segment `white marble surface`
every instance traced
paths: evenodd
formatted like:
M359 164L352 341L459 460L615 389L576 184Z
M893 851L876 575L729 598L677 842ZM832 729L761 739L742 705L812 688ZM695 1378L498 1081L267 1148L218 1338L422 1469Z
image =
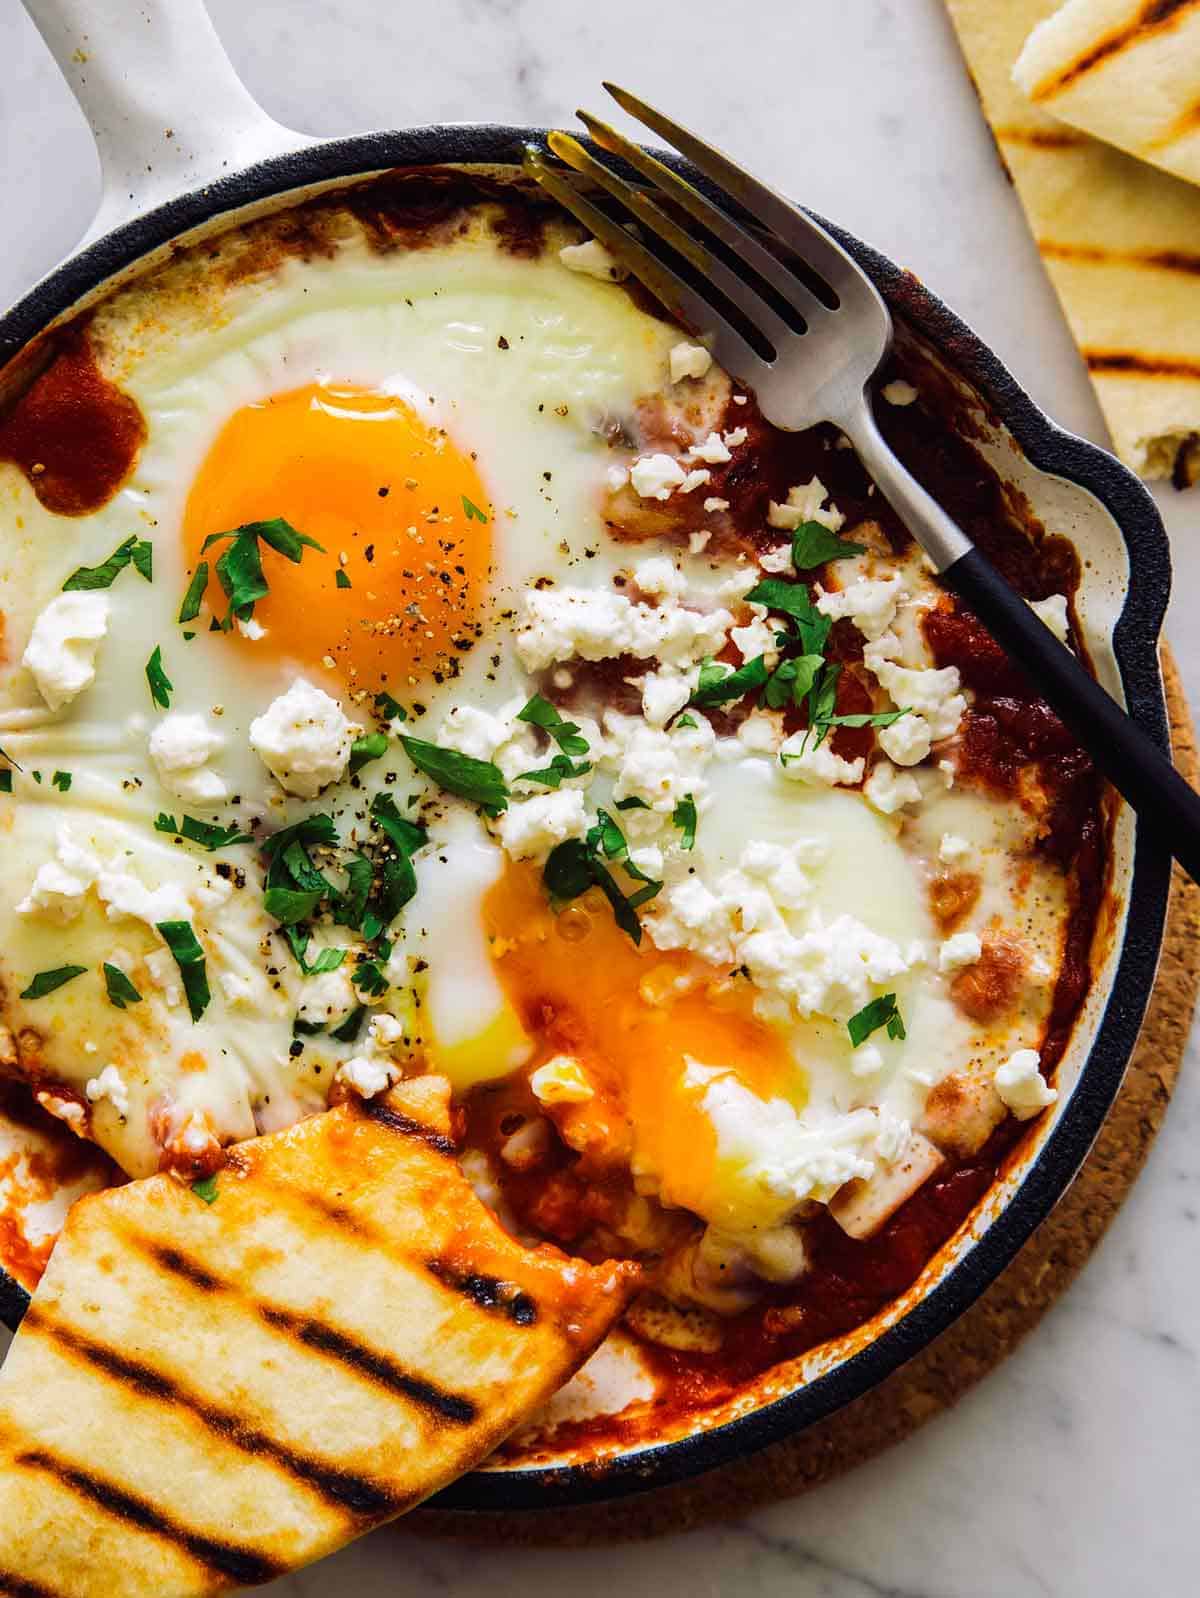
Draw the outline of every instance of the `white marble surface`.
M1200 1062L1195 1048L1147 1171L1088 1270L1024 1348L953 1412L857 1474L803 1499L680 1538L580 1553L478 1551L416 1539L397 1527L269 1590L283 1598L352 1592L365 1598L436 1592L482 1598L568 1589L577 1598L603 1598L612 1591L667 1598L1106 1598L1142 1591L1180 1598L1198 1591L1195 1521L1200 1469ZM1103 442L1100 418L958 59L939 0L842 0L836 5L767 0L717 6L689 0L617 0L587 8L566 0L443 0L434 8L360 0L211 0L211 10L237 68L268 111L291 126L322 135L448 119L567 123L579 102L599 107L598 79L609 75L674 108L789 190L916 269L996 347L1039 401L1065 424ZM0 301L6 302L69 247L85 225L98 190L97 164L82 117L15 0L0 5ZM1171 634L1193 696L1200 698L1200 630L1186 621L1200 597L1200 494L1159 493L1177 558Z

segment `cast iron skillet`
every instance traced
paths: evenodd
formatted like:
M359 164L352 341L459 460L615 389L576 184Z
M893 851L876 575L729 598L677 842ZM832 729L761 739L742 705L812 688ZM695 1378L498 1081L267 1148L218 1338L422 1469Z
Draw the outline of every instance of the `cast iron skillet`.
M743 1417L706 1431L595 1465L471 1473L432 1500L437 1507L483 1511L563 1507L638 1492L693 1476L808 1426L858 1397L929 1343L981 1295L1052 1208L1079 1169L1120 1086L1155 975L1169 888L1170 856L1138 827L1123 942L1101 1024L1075 1090L1007 1206L932 1290L888 1330L830 1371ZM1152 499L1134 476L1104 451L1054 427L995 356L944 304L888 259L835 226L831 229L873 279L892 308L980 392L1034 466L1089 490L1108 509L1121 531L1129 554L1129 589L1111 640L1129 712L1162 747L1170 746L1156 646L1170 588L1167 538ZM94 238L34 288L0 322L0 366L106 280L195 227L288 191L389 168L447 163L519 164L524 146L545 130L508 126L457 125L361 135L278 153L141 211L118 196L131 218ZM74 25L85 22L95 31L99 11L120 44L150 20L167 32L184 16L206 50L220 50L196 0L50 0L25 0L69 76ZM117 160L111 119L123 88L113 81L81 92L77 67L74 81L112 166L129 162L128 125L116 129ZM262 117L224 63L234 117L259 117L272 132L258 147L305 143ZM0 1270L0 1319L15 1329L29 1301L23 1289ZM161 67L181 66L178 40L168 41ZM705 186L685 162L675 160L676 169ZM204 86L184 87L172 83L185 100Z

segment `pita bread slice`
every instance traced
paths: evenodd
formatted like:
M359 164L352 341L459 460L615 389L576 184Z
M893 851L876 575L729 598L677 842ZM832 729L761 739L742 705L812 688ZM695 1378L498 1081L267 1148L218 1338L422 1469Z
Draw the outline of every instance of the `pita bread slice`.
M1032 30L1013 68L1015 83L1031 100L1060 119L1191 182L1200 184L1200 0L1069 0Z
M53 1598L195 1598L273 1579L404 1512L483 1458L576 1370L624 1309L639 1273L629 1264L593 1266L513 1241L477 1199L456 1162L436 1078L401 1085L383 1100L351 1103L233 1150L210 1203L168 1176L157 1176L86 1198L75 1206L0 1375L0 1593Z
M1031 103L1012 81L1011 68L1032 28L1055 9L1054 0L946 0L986 114L1095 387L1119 456L1142 475L1187 481L1200 427L1200 190L1066 125Z

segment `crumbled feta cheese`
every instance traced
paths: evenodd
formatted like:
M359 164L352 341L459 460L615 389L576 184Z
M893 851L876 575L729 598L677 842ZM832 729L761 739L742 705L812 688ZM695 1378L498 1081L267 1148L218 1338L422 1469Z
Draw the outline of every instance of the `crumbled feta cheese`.
M383 1092L400 1078L401 1074L397 1067L385 1057L373 1055L361 1055L342 1061L337 1070L337 1079L344 1082L363 1098L372 1098Z
M768 524L773 527L793 531L805 521L816 521L835 533L841 530L846 518L832 505L824 509L828 494L821 480L814 476L807 485L795 485L789 491L786 504L781 505L773 501L768 504Z
M175 712L163 717L150 735L149 752L163 787L176 796L192 804L203 805L223 802L228 796L227 786L220 776L205 768L211 756L223 747L224 740L203 714Z
M116 870L101 870L96 883L96 892L105 905L108 920L127 918L140 920L153 929L163 921L190 920L192 913L188 898L176 883L164 883L152 891L132 873Z
M882 728L878 732L879 743L891 760L902 766L911 766L919 763L928 756L931 746L931 730L928 722L918 714L910 712L900 718L890 726Z
M960 677L957 667L933 669L907 667L897 664L889 656L898 652L899 641L890 633L868 644L864 650L864 660L898 707L910 708L928 723L931 738L936 740L954 736L967 702L959 691Z
M912 404L919 396L919 391L910 383L901 379L896 379L883 386L881 393L886 402L896 407L905 407Z
M440 745L481 761L492 761L498 750L512 738L516 729L512 718L506 714L493 714L468 704L451 707L441 724L437 741ZM532 756L532 741L527 753Z
M817 784L854 786L862 781L865 765L863 757L848 761L835 753L828 738L819 744L807 731L799 731L785 740L780 749L780 761L784 774L792 780Z
M403 1024L393 1015L385 1011L380 1011L373 1015L368 1027L367 1039L370 1046L377 1051L384 1052L392 1050L404 1041L405 1031Z
M743 749L752 753L773 755L777 753L783 737L782 726L782 717L781 713L755 712L744 719L737 728L736 739ZM718 749L718 756L723 758L724 746L731 740L723 740ZM731 751L730 758L739 753L736 749Z
M89 851L73 844L68 827L62 826L57 833L55 859L45 862L39 867L28 894L17 906L18 913L25 915L38 914L65 925L76 919L82 910L86 895L101 870L99 860Z
M250 978L234 972L222 972L219 976L219 982L226 1003L233 1007L244 1008L257 1007L258 996L254 982Z
M117 1067L110 1063L104 1067L97 1077L88 1080L85 1089L87 1099L93 1104L106 1100L111 1103L118 1116L124 1119L128 1116L130 1107L128 1089Z
M1020 1120L1029 1119L1057 1100L1057 1090L1047 1084L1040 1071L1040 1057L1037 1051L1030 1049L1018 1049L995 1070L993 1081L998 1093L1005 1106Z
M694 555L702 553L707 546L712 536L711 530L698 530L690 533L688 543L690 553Z
M703 508L706 513L713 513L728 510L730 503L728 500L718 497L708 497L704 502Z
M764 619L766 612L765 607L755 606L756 616L747 626L730 629L730 637L745 661L764 655L767 659L766 664L772 666L778 651L776 640L776 629Z
M723 434L723 441L726 447L731 450L745 444L748 438L748 430L744 425Z
M355 1009L359 1002L358 991L353 984L352 975L355 968L349 958L336 968L306 977L300 991L297 1013L299 1019L307 1024L324 1025L339 1020Z
M666 501L676 487L684 482L687 475L677 459L665 453L659 452L635 460L630 470L630 480L634 489L640 497Z
M636 584L643 592L653 596L681 597L687 590L688 585L686 577L681 573L669 557L661 556L642 561L635 567L633 575Z
M557 1055L534 1071L530 1077L530 1087L535 1097L543 1104L578 1103L585 1102L594 1097L594 1089L588 1081L578 1060L566 1055Z
M854 1077L864 1078L876 1075L882 1070L885 1062L882 1051L875 1043L867 1042L854 1049L851 1059L851 1072Z
M251 641L259 641L267 636L267 631L256 618L252 616L248 618L235 617L235 624L241 636Z
M778 928L754 933L740 941L738 959L749 968L752 980L761 987L774 990L790 1001L801 1016L823 1014L844 1021L869 1001L872 987L887 982L909 970L911 962L892 940L881 936L850 915L840 915L826 927L817 916L815 926L796 937Z
M625 466L611 465L606 468L605 476L609 489L614 493L619 491L629 482L629 471Z
M892 815L907 805L919 802L922 797L920 785L912 775L899 772L892 762L885 759L877 762L873 767L863 789L864 796L872 806L883 814Z
M610 710L605 713L605 727L612 745L605 755L605 764L617 768L612 799L637 798L658 814L667 814L690 792L698 802L708 789L703 773L712 754L715 740L710 723L699 717L695 727L665 731L642 720Z
M943 973L951 973L977 962L982 954L982 944L978 935L968 930L953 935L941 943L938 958L938 970Z
M863 579L838 590L826 591L818 588L816 607L823 615L832 619L849 618L867 640L877 640L892 626L904 588L903 580L898 573L886 579Z
M719 434L711 431L703 441L690 447L687 452L688 460L701 460L709 464L722 464L731 460L731 452Z
M169 1007L177 1007L182 1003L183 997L178 965L170 951L163 948L147 952L143 962L150 982L163 996L164 1000Z
M709 482L712 474L706 469L697 469L689 472L679 485L678 492L684 494L691 493L697 488Z
M44 608L37 618L22 658L22 664L32 673L41 697L52 711L59 710L93 683L96 675L95 662L100 642L106 635L109 618L109 603L104 593L82 589L61 594Z
M1052 631L1059 641L1066 644L1069 640L1068 602L1063 594L1053 594L1042 600L1030 602L1030 607L1043 623Z
M511 858L518 860L531 859L543 861L554 847L568 839L581 837L587 832L587 821L582 794L578 789L561 789L511 803L498 822L499 841Z
M599 240L590 239L582 243L563 247L559 252L560 262L571 271L607 282L622 282L629 276L629 269L613 255Z
M302 678L296 678L287 692L274 700L265 713L250 722L249 742L284 790L299 797L311 798L344 775L349 761L352 740L359 729L349 722L337 701Z
M712 365L712 357L708 350L700 345L682 341L671 348L669 356L671 382L677 383L686 378L704 378Z
M973 851L971 843L966 839L952 833L944 833L941 838L938 850L938 858L943 864L955 865L964 863L971 858Z
M677 665L693 663L704 656L718 654L733 618L727 610L719 609L703 614L678 605L658 608L634 602L609 590L563 589L528 592L524 598L524 624L516 638L517 653L526 669L535 673L574 655L591 661L629 654L642 659L655 658Z
M759 557L759 563L762 569L769 573L791 573L794 568L792 546L788 544L762 553Z
M643 714L646 721L653 727L662 727L688 703L694 689L697 673L694 669L681 672L669 667L665 667L640 679Z

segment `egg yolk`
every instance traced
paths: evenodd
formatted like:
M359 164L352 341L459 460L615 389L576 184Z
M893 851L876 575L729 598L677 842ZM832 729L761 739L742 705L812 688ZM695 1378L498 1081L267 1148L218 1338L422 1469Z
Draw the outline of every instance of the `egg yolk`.
M251 639L234 627L228 635L230 646L289 659L318 670L332 658L345 678L358 687L401 694L405 686L452 676L462 652L473 643L486 587L491 550L491 506L474 461L402 398L349 386L321 383L291 390L239 409L225 424L194 479L185 508L183 532L190 571L203 557L211 566L206 598L215 615L223 617L228 606L215 569L226 542L200 553L206 537L280 516L325 551L306 548L298 565L260 541L262 568L270 592L256 603L253 616L267 636Z
M686 1077L690 1062L730 1070L746 1088L766 1100L781 1096L802 1108L804 1077L776 1032L754 1014L749 984L735 980L720 996L677 981L691 967L687 955L657 951L645 937L639 947L618 927L603 896L595 889L558 914L549 906L537 867L512 864L484 900L484 917L500 982L538 1049L531 1068L560 1052L576 1057L600 1096L630 1123L634 1157L657 1173L664 1201L706 1214L721 1180L715 1128Z

